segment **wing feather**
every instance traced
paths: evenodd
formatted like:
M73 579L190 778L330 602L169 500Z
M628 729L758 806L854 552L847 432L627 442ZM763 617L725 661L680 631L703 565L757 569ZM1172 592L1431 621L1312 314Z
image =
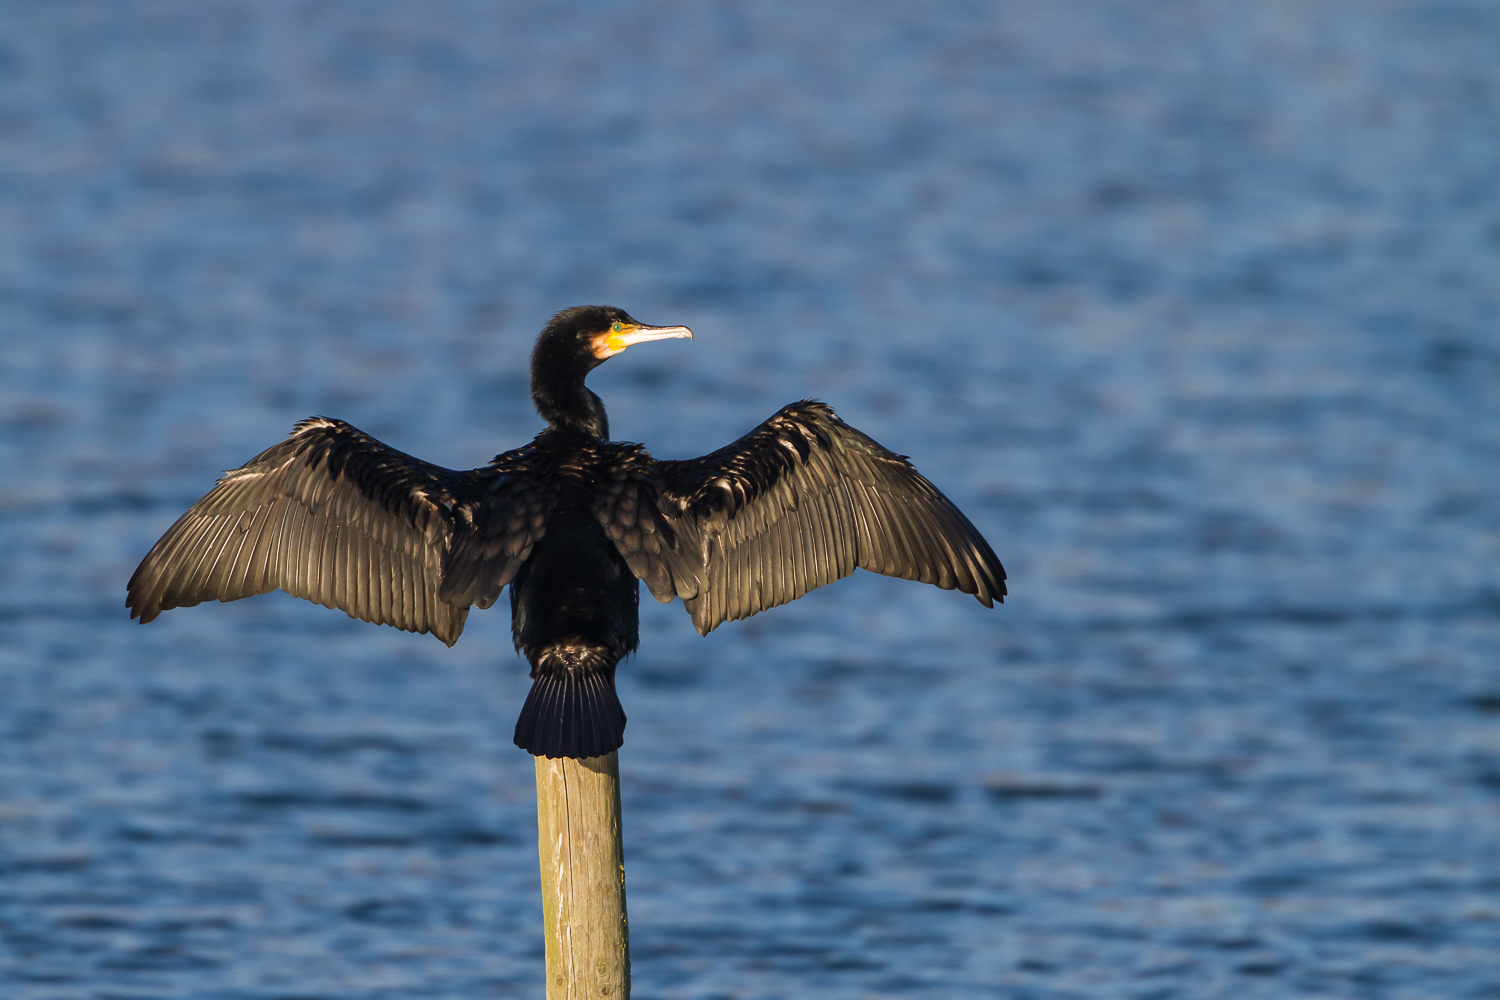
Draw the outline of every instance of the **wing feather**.
M220 600L234 600L249 594L239 592L250 585L250 568L270 511L267 506L241 516L240 540L226 571L220 591Z
M594 504L600 521L632 569L661 601L682 597L700 633L786 602L861 569L967 592L989 607L1006 595L1004 571L987 542L962 513L905 460L846 423L823 403L805 401L787 406L737 442L701 458L687 461L654 461L639 445L617 445L609 483ZM631 525L638 521L662 540L654 552L631 544Z
M283 518L281 509L269 507L262 512L259 529L253 547L247 555L246 572L242 587L234 594L234 600L249 596L258 592L265 584L267 565L274 541L279 532Z
M470 604L491 605L514 572L513 560L486 560L480 550L487 546L528 551L544 530L548 505L538 478L526 475L524 449L497 457L488 468L459 473L426 463L387 447L342 421L314 418L301 422L288 438L226 475L161 537L132 576L126 598L133 615L148 623L165 610L216 600L229 601L278 589L365 620L433 634L451 645L461 632ZM510 529L511 512L534 507L536 515L519 534ZM449 582L462 579L460 591L450 591Z

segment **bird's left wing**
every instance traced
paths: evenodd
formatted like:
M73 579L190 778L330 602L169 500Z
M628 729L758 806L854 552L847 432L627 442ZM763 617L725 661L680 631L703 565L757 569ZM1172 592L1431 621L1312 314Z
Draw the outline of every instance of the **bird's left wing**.
M288 438L223 476L214 489L173 524L145 557L128 584L127 606L145 623L168 609L195 605L207 600L231 601L277 589L368 621L433 634L451 646L461 632L470 604L490 607L543 530L548 497L535 480L496 469L519 452L499 456L489 468L471 471L447 470L392 449L343 421L319 417L300 422Z
M852 573L856 567L972 594L988 607L1006 594L1004 570L985 539L956 507L904 459L844 422L824 403L806 401L788 405L741 439L704 457L686 461L654 461L640 449L620 451L611 481L595 502L596 515L634 572L661 602L682 597L700 633L787 602Z

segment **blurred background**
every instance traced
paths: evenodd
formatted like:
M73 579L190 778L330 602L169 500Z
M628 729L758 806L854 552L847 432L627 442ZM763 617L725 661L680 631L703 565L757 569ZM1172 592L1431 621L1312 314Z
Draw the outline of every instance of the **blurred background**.
M991 612L964 596L863 574L702 640L680 607L644 603L642 651L620 671L629 896L637 998L1500 997L1500 331L1500 7L1485 0L1426 2L567 3L5 2L0 10L0 992L15 998L457 998L541 994L532 760L509 742L527 681L503 611L475 614L455 649L278 595L172 612L145 628L126 619L124 582L154 539L215 481L312 414L336 415L423 459L466 469L531 438L525 355L550 313L577 303L619 304L647 323L692 325L697 339L638 348L594 373L617 435L677 459L724 445L789 401L813 395L922 468L987 535L1011 572L1012 601Z

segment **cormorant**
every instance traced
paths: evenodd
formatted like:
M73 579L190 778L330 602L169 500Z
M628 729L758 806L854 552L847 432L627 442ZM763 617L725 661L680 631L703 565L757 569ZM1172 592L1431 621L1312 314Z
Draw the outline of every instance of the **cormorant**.
M627 719L615 692L615 667L638 643L639 580L664 604L681 597L699 633L788 602L861 568L971 594L989 608L1006 594L1004 570L987 542L962 513L908 463L812 400L789 404L738 441L695 460L657 461L639 444L610 441L604 405L584 384L590 370L635 343L692 336L686 326L647 327L615 307L583 306L558 312L541 332L531 356L531 399L548 426L530 443L469 472L440 468L392 449L341 420L315 417L299 422L288 438L223 476L151 549L127 585L131 616L150 623L164 610L282 590L360 619L457 641L470 607L489 608L510 585L514 643L529 661L534 682L516 725L515 744L537 756L587 758L620 748Z

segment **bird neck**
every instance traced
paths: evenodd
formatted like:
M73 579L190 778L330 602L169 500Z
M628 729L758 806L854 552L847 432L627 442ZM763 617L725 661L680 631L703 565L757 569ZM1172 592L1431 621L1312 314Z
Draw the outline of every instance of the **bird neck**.
M587 371L574 366L556 367L537 363L535 358L532 366L531 393L533 403L539 415L555 430L562 430L608 440L609 433L608 421L604 405L600 397L585 386L584 381Z
M539 414L546 420L552 429L567 431L607 440L609 436L608 421L604 406L599 396L580 384L577 393L566 399L550 395L544 398L533 391L533 401Z

